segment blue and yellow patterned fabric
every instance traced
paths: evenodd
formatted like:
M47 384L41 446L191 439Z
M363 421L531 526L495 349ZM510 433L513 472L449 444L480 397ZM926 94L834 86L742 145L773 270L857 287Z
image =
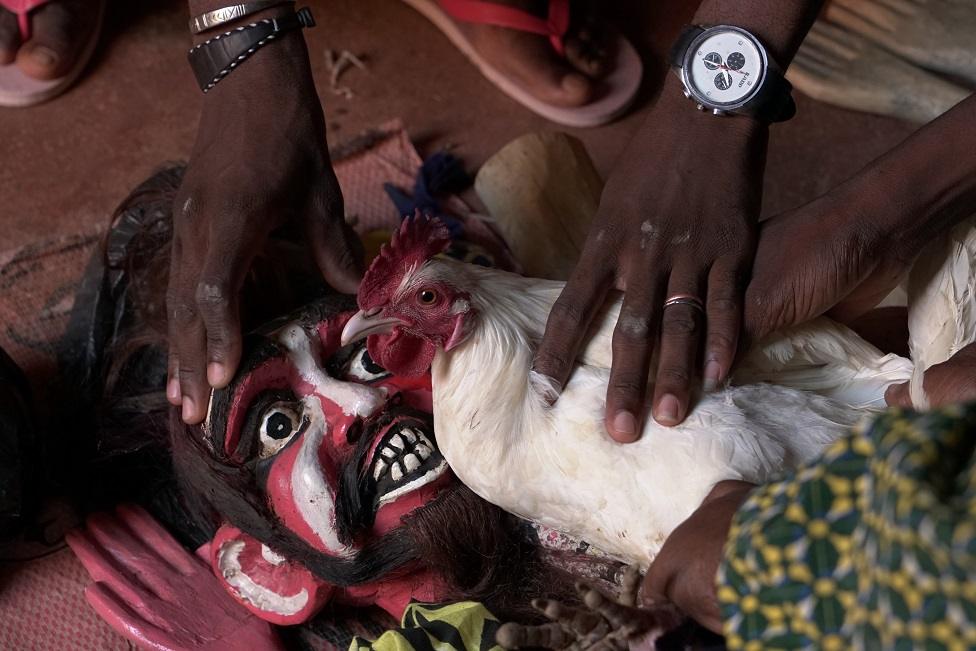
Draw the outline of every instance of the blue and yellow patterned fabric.
M923 413L890 410L829 448L822 458L786 480L756 488L735 517L717 580L728 649L959 649L976 648L976 479L973 450L976 443L976 405Z
M445 604L428 604L416 602L410 603L404 613L400 628L387 631L371 642L359 637L352 640L348 651L500 651L495 642L495 635L500 623L482 604L470 601Z

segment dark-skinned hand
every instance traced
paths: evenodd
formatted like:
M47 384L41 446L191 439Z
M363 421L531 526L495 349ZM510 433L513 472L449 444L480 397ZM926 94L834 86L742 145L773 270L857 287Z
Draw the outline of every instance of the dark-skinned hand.
M589 325L613 286L625 292L612 343L613 358L607 397L606 429L620 443L638 439L645 412L645 395L652 357L657 354L653 401L653 417L663 425L677 425L687 416L693 379L703 371L706 387L715 386L727 376L735 355L741 321L743 292L753 258L768 128L747 117L720 118L698 112L681 96L680 83L669 81L647 121L619 159L606 184L598 210L576 268L551 311L534 366L535 370L553 379L556 388L562 388L568 380ZM706 314L687 304L663 308L666 298L681 294L699 297ZM699 352L704 335L704 357L699 363Z
M976 400L976 342L963 348L945 362L933 366L926 371L923 378L923 386L931 407L937 407L968 402ZM884 397L889 405L909 408L913 407L909 391L909 383L889 386Z
M313 84L304 39L295 31L257 52L207 93L197 137L180 191L174 203L174 232L168 302L170 355L167 397L173 405L182 405L182 417L188 423L198 423L204 418L210 389L226 386L235 373L241 354L239 292L253 260L262 250L271 231L288 225L304 232L326 281L340 292L355 293L361 274L361 245L344 220L343 200L327 151L324 115Z
M897 286L923 243L895 239L881 227L878 213L846 198L847 192L836 192L824 196L800 208L770 219L762 225L751 281L746 291L744 329L747 340L756 341L782 328L810 320L826 313L841 322L850 322L878 304Z
M648 570L641 589L641 602L652 604L671 603L686 615L713 632L722 634L722 622L716 594L716 576L734 515L746 500L754 485L743 481L728 480L718 483L695 512L672 532Z

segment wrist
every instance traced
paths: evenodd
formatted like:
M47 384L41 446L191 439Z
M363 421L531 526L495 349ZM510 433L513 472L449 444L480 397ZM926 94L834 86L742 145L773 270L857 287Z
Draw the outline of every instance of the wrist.
M719 145L743 145L761 139L764 143L769 129L768 124L748 115L734 114L717 116L708 111L698 110L694 101L686 97L684 86L676 74L669 73L655 105L655 110L650 112L647 122L673 124L674 128L683 130L687 132L708 134Z

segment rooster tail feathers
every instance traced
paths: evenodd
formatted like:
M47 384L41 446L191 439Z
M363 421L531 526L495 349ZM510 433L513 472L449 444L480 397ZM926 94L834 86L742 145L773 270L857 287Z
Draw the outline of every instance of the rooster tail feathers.
M394 232L391 242L383 246L365 274L358 294L360 307L364 309L370 306L382 305L387 303L405 275L412 269L418 268L426 261L447 249L451 241L448 229L439 219L423 214L418 210L414 215L403 220L398 230Z

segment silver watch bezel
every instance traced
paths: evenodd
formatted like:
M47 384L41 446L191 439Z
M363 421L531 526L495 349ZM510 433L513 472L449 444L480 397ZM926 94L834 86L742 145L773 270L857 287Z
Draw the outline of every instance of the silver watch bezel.
M714 25L706 28L692 40L682 56L682 63L680 71L680 77L686 93L699 105L710 110L722 112L733 112L743 108L756 97L765 83L769 69L769 60L766 48L758 38L743 28L732 25ZM694 55L701 44L715 33L720 31L731 31L741 35L750 41L760 53L762 66L759 79L750 92L743 98L734 102L726 103L721 103L701 94L689 80L689 71Z

